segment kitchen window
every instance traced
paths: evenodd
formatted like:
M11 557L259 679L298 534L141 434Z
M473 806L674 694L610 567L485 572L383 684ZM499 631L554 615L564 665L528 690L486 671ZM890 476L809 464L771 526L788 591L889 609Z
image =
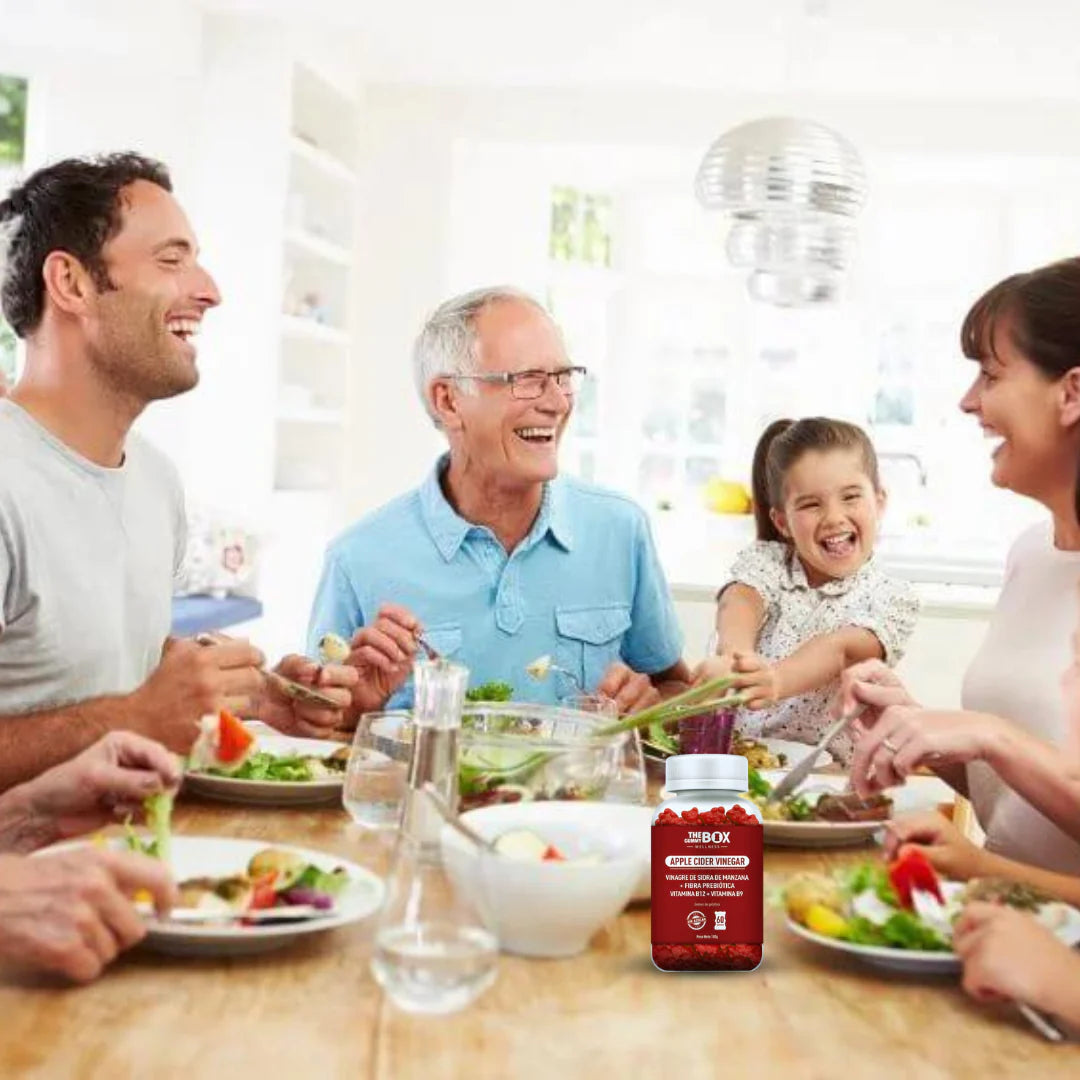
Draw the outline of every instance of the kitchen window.
M18 179L25 158L28 81L24 78L0 74L0 193L5 193ZM10 382L14 379L19 365L20 350L18 340L12 330L0 315L0 375Z

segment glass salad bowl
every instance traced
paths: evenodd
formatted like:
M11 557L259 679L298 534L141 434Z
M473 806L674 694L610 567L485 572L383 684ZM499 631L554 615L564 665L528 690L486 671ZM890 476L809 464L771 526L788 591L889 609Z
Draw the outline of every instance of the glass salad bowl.
M532 800L602 800L619 773L629 735L625 732L605 735L596 734L611 718L548 705L519 703L468 704L463 711L459 765L460 810L464 811L482 806ZM408 761L413 734L411 722L383 725L376 749L398 761Z
M462 811L496 803L544 799L571 800L602 800L619 773L629 733L597 734L612 718L559 707L524 704L482 704L467 706L463 713L462 740L459 770L459 790Z

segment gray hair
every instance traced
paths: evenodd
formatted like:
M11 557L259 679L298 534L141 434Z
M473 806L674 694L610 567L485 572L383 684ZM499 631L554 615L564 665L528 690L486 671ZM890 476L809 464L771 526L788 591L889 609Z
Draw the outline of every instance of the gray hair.
M425 409L437 428L441 426L431 404L428 392L432 382L440 376L475 374L477 369L477 337L475 322L478 315L489 304L501 302L519 302L531 304L547 315L547 311L534 297L514 287L501 285L479 288L453 297L439 305L426 321L414 345L413 352L414 380ZM475 392L475 387L466 381L466 392Z

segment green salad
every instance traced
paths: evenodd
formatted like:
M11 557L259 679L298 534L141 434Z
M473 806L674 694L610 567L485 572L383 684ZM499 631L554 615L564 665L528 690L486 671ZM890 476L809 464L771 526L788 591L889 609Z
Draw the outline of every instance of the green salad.
M472 703L495 702L505 702L511 700L513 693L513 688L510 683L499 681L491 681L477 686L468 690L465 695L465 700Z
M124 823L126 848L130 851L168 862L171 856L171 817L174 799L171 794L159 793L144 799L143 808L146 824L151 833L150 837L145 839L136 832L129 816Z
M342 747L325 757L310 755L279 755L264 751L257 751L251 754L240 767L234 770L225 770L212 767L192 769L207 775L254 781L285 782L310 782L344 776L348 757L348 747Z

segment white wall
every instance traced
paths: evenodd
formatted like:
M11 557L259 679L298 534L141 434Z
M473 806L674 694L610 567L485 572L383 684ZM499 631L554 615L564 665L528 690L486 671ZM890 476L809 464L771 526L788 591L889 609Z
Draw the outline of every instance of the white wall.
M258 16L207 15L188 0L0 0L0 71L30 78L27 171L61 157L130 148L164 161L172 173L175 189L203 245L202 260L221 286L225 304L207 317L200 343L201 385L187 395L149 407L138 426L175 459L188 486L200 498L259 520L271 483L283 226L291 59L302 55L339 83L356 83L345 34L333 42Z
M202 29L202 17L192 5L181 0L90 0L81 4L56 0L0 0L0 72L29 77L27 170L66 156L132 148L168 163L180 198L190 191L197 171L196 148ZM140 421L140 427L179 462L185 457L188 442L190 402L169 402L155 407Z
M687 188L699 155L722 130L755 116L788 113L809 116L844 132L870 161L871 200L874 196L874 159L933 156L956 161L958 171L982 155L1022 174L1025 156L1044 162L1075 151L1080 105L1036 103L893 102L879 99L748 97L677 91L632 92L507 89L497 91L369 86L363 124L365 223L358 302L357 370L363 392L355 406L348 502L354 514L372 508L417 481L440 445L417 402L409 370L409 349L426 312L453 291L508 277L527 287L538 283L534 238L522 234L522 220L531 220L536 184L547 182L543 164L557 155L561 168L594 169L599 146L612 167L666 153L684 163ZM536 170L530 181L519 172L506 172L507 184L498 190L477 171L486 145L493 163L500 148L527 147ZM480 211L495 225L488 235L461 235L453 225ZM986 281L1008 268L988 265ZM980 176L964 175L962 184L979 186Z

